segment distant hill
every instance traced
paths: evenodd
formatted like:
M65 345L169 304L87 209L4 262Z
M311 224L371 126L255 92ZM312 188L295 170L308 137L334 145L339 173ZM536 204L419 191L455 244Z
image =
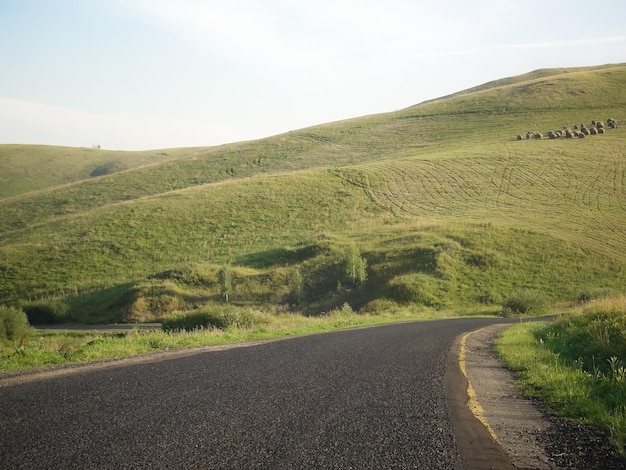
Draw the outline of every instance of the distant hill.
M190 154L195 149L167 149L151 151L134 152L112 151L96 148L81 148L35 145L0 145L0 199L38 190L54 186L58 186L152 164L156 164Z
M219 146L132 152L40 146L0 145L0 303L23 305L33 315L76 321L147 320L163 318L171 312L223 300L218 273L226 266L233 272L232 302L272 309L292 308L312 315L346 302L370 312L385 308L466 309L472 306L497 307L512 291L530 290L552 302L574 301L583 294L595 296L623 289L626 284L626 236L624 229L626 202L626 134L620 125L626 118L626 64L595 67L541 70L497 81L397 111L320 125L254 141ZM591 125L603 121L606 133L571 139L526 139L525 135ZM367 281L357 286L344 267L347 254L355 248L367 263ZM607 127L607 118L616 119L617 129Z

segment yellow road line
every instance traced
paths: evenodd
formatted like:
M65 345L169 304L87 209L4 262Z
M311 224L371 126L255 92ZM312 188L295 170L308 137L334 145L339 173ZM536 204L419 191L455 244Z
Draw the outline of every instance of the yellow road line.
M461 340L459 358L459 366L468 383L467 392L469 400L468 401L468 406L474 415L487 429L493 439L499 444L501 444L499 439L496 434L487 421L484 415L484 411L477 398L476 392L472 386L467 373L465 357L466 357L466 341L469 336L482 330L482 328L464 335Z

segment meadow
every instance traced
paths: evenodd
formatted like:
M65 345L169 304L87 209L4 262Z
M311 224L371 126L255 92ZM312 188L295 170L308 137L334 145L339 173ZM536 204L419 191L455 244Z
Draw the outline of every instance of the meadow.
M30 146L0 146L0 171L8 182L0 200L0 298L3 304L21 306L35 322L78 322L82 323L160 321L175 313L223 302L218 273L227 265L233 273L230 303L317 315L347 303L357 311L389 303L399 306L414 303L434 309L499 306L515 291L533 291L550 302L572 302L585 293L604 295L622 293L626 275L624 135L620 127L586 139L516 140L516 135L612 118L621 121L625 100L626 67L618 66L546 70L501 80L394 112L326 124L258 140L215 147L134 152ZM355 286L343 273L346 254L355 245L367 264L367 283Z

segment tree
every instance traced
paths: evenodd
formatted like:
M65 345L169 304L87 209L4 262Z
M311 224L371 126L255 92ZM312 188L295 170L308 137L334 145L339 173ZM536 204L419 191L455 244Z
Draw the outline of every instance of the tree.
M218 280L220 285L221 293L226 301L224 302L229 302L229 297L232 292L232 274L231 270L229 266L224 266L218 273Z
M297 268L290 280L291 287L290 298L291 302L295 305L299 305L303 303L305 296L303 279L300 270Z
M367 260L361 256L360 250L354 244L350 246L346 255L345 266L345 272L348 277L355 286L364 284L367 279Z

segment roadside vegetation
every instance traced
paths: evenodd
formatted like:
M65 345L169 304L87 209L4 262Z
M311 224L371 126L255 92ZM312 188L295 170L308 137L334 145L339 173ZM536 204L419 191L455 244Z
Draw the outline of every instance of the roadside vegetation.
M297 313L271 312L228 306L205 307L192 314L180 312L164 322L161 328L149 329L140 329L136 326L127 330L63 330L34 329L28 325L24 312L15 308L0 307L0 377L24 371L154 353L179 349L215 346L245 342L292 337L327 332L344 328L364 326L400 321L433 319L459 315L459 312L442 312L426 309L388 305L385 314L375 315L364 312L355 312L346 304L338 308L318 316L305 316ZM480 315L492 313L478 311L467 314Z
M590 302L576 312L562 316L554 322L522 323L509 328L497 342L497 349L509 365L519 372L519 380L527 394L541 399L551 411L559 415L582 423L600 426L605 430L616 450L622 456L626 455L626 296L598 300Z

